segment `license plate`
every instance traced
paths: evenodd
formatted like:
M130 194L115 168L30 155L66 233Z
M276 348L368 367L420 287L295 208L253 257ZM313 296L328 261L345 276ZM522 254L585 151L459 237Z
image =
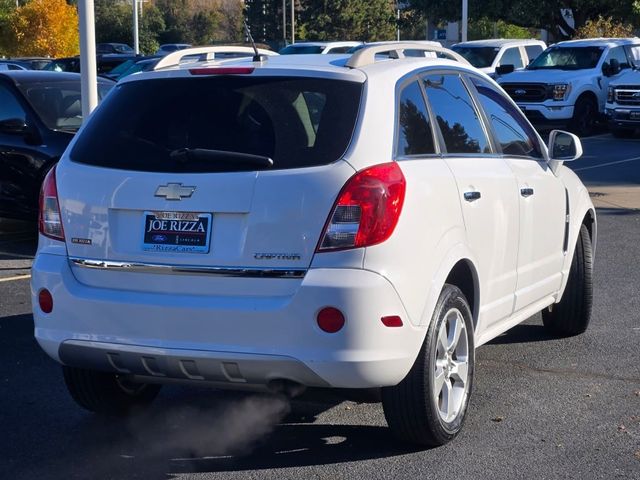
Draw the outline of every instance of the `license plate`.
M640 120L640 111L632 111L634 112L630 112L629 118L632 120Z
M210 248L211 223L212 215L208 213L184 212L167 212L145 211L142 249L146 251L190 253L208 253Z

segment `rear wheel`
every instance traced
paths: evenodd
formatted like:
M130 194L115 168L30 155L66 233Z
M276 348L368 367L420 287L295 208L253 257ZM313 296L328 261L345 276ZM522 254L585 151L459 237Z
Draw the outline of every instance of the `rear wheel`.
M572 132L581 137L590 135L594 132L598 113L598 107L596 101L590 96L583 96L577 100L574 110L574 114L570 122L569 127Z
M81 369L67 366L63 366L63 372L66 385L71 396L80 406L92 412L106 414L125 414L133 408L145 406L151 403L157 395L161 387L160 385L137 383L130 382L123 377L112 373Z
M421 350L412 368L405 378L396 386L383 388L382 393L383 409L389 426L395 435L405 441L426 446L439 446L451 441L461 430L466 415L469 397L471 392L474 369L474 347L472 317L468 303L462 292L455 286L446 284L440 296Z
M581 225L580 232L571 264L568 282L560 302L552 305L542 312L542 318L544 326L556 334L563 336L572 336L585 332L590 321L592 306L592 268L593 256L591 239L586 225Z

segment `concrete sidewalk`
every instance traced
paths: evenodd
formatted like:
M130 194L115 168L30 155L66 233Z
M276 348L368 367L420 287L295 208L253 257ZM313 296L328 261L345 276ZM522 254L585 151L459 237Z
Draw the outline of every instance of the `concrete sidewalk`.
M640 186L636 185L587 185L592 200L596 208L614 208L636 210L640 210Z

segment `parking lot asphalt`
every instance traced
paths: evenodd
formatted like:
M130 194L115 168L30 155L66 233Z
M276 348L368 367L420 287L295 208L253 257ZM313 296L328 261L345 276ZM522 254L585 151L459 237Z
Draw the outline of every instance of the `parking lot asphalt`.
M291 402L277 397L233 394L201 388L165 387L151 408L125 419L101 419L79 409L67 395L59 367L40 350L33 338L28 272L35 245L32 233L0 233L0 479L114 479L315 478L562 479L640 479L640 277L637 261L640 257L640 140L617 140L605 135L585 139L585 157L570 165L587 184L598 207L599 234L595 266L595 297L592 324L585 335L560 340L547 336L537 315L478 350L475 384L468 419L461 435L451 444L432 450L417 450L398 443L387 430L380 405L340 401L327 395L313 394Z

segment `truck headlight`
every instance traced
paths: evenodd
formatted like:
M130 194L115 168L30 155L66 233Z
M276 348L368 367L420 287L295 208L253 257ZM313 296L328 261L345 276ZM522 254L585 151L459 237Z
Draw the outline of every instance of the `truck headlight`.
M571 84L554 84L553 87L553 101L561 101L565 100L568 96L570 92L571 88Z
M615 95L614 88L610 86L609 88L608 86L607 101L609 103L613 103Z

